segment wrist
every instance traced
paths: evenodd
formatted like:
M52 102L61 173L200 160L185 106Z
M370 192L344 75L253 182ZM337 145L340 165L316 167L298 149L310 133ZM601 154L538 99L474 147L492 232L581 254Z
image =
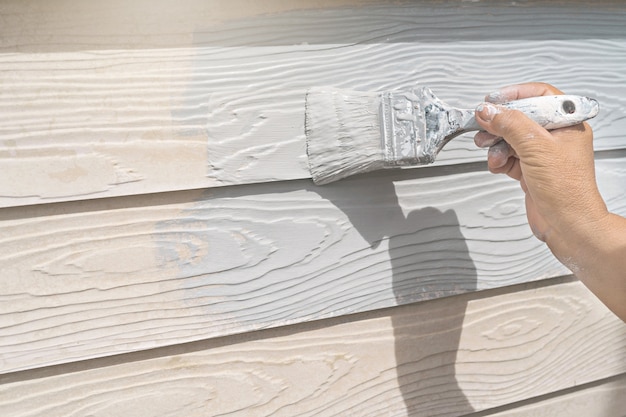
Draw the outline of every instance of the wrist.
M626 219L608 212L603 215L580 222L572 226L564 233L555 233L550 235L546 243L557 259L567 267L580 279L584 281L591 279L595 281L601 280L607 270L618 267L611 262L625 262L620 258L626 258ZM618 253L622 251L621 257Z
M586 238L579 240L572 245L572 257L562 261L605 305L626 322L626 218L613 214L608 213L601 220L585 227Z
M593 208L589 207L585 210L581 210L579 216L562 216L553 229L546 237L545 241L557 259L578 276L585 273L598 259L602 259L607 252L611 250L611 241L613 241L613 226L614 218L603 203Z

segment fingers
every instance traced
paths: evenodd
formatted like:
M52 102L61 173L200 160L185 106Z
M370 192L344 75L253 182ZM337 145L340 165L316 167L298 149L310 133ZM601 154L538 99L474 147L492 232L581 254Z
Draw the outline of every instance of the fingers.
M474 137L474 141L476 145L481 148L486 148L490 147L494 145L498 142L502 140L502 138L485 131L481 131L476 133Z
M505 174L519 181L522 176L521 166L519 160L519 159L513 150L504 140L489 148L488 157L488 168L490 172L497 174Z
M488 166L490 171L496 173L503 173L502 168L509 162L509 158L514 156L514 152L508 144L508 143L503 140L501 140L489 148L488 153Z
M475 142L480 147L489 147L488 154L488 168L491 173L503 173L508 175L515 179L519 180L521 176L521 171L517 155L507 142L500 137L495 136L485 132L480 132L475 137Z
M499 107L489 103L483 103L476 108L476 119L479 125L485 130L495 136L503 137L512 147L520 158L524 159L532 149L540 144L546 144L550 142L554 139L547 130L542 127L529 118L522 112Z
M564 93L550 84L533 82L531 83L519 84L507 86L489 94L485 97L485 101L497 104L501 104L509 101L532 97L548 95L560 95Z

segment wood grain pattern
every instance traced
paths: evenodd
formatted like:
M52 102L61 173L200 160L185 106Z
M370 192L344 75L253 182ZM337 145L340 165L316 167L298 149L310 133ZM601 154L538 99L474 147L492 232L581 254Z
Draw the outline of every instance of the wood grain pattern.
M5 372L155 347L375 309L556 276L569 273L531 233L526 223L522 193L514 181L482 171L453 173L438 169L413 171L419 175L408 181L405 174L368 175L321 188L302 182L226 187L202 193L193 192L3 209L0 224L0 245L11 249L0 254L0 369ZM624 158L598 160L598 179L611 210L626 215Z
M626 329L578 281L563 279L550 285L536 281L569 273L527 229L520 189L512 181L485 173L484 155L467 137L451 142L435 168L371 174L322 188L311 185L304 150L304 91L314 85L377 91L428 85L452 105L471 106L499 85L530 80L548 81L568 92L596 97L602 104L601 116L594 121L599 183L612 211L626 215L626 117L626 55L625 6L619 1L569 2L567 7L532 0L519 7L493 1L445 3L427 0L407 3L363 0L316 1L116 0L104 2L9 0L0 2L0 300L0 416L193 416L197 415L294 416L452 416L482 413L534 397L552 395L504 414L544 416L562 412L597 417L624 409L624 378L576 392L570 388L626 373Z
M626 417L626 374L601 384L595 384L591 387L566 393L515 408L511 407L504 411L482 415L486 417L556 417L560 416L577 417Z
M41 1L37 0L3 0L0 4L0 14L3 18L2 34L0 41L0 52L59 52L93 50L151 49L187 46L192 41L194 30L207 29L234 19L249 18L298 10L317 9L335 9L348 6L356 7L368 4L386 3L380 0L266 0L262 2L254 0L232 0L227 3L214 0L134 0L130 2L123 0L110 0L105 3L79 2L68 0Z
M253 335L196 343L191 345L0 377L0 412L13 417L55 417L124 415L172 417L215 416L377 416L459 416L625 373L626 365L623 346L626 341L626 328L577 281L544 287L528 287L520 291L492 293L487 297L468 295L397 308L373 315L361 315L345 323L345 319L261 332Z
M146 24L131 27L114 19L119 5L102 5L83 16L84 8L51 14L44 20L52 32L48 41L37 28L44 9L11 3L0 31L4 53L0 54L0 110L4 117L0 129L0 206L9 206L294 179L309 178L304 142L304 92L314 84L373 91L407 88L417 83L431 86L438 95L455 105L474 106L484 94L501 85L528 80L542 80L555 84L567 92L597 97L602 104L601 116L593 122L599 149L624 148L626 80L626 36L623 25L626 9L618 3L561 7L531 3L529 7L512 7L488 3L444 5L429 2L393 6L367 6L328 10L294 11L228 20L228 12L219 24L214 17L202 25L200 18L215 10L217 2L193 3L186 13L202 9L187 30L172 22L154 42L161 47L141 47L140 39L158 31L156 25L169 8L147 7ZM482 160L486 155L467 138L453 141L439 157L440 166ZM132 31L126 46L104 20L99 27L93 19L109 15L113 29ZM92 36L80 25L67 29L73 12L87 20L82 24L96 27ZM84 30L83 37L71 37L65 33Z

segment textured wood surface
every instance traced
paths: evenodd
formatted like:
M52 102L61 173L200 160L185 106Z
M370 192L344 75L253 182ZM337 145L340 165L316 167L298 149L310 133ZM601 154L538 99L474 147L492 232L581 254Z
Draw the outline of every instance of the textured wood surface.
M217 25L230 21L299 10L322 9L330 10L348 6L354 7L385 2L380 0L269 0L231 0L227 3L217 0L135 0L131 2L124 0L110 0L105 3L85 2L70 0L43 1L39 0L3 0L0 4L0 13L3 17L2 31L4 36L0 38L0 50L14 52L51 52L70 51L175 48L189 45L195 32L209 32Z
M601 101L601 115L593 123L599 149L624 148L626 80L626 53L625 6L617 4L573 4L566 8L534 2L521 8L489 2L440 4L426 1L399 5L284 11L277 4L253 7L244 14L275 11L266 15L231 17L235 7L219 7L219 2L191 2L185 12L178 2L162 2L164 7L147 7L139 25L127 23L141 7L141 1L127 12L118 2L70 8L71 2L56 2L56 13L33 1L2 3L3 24L0 28L0 110L4 116L0 129L0 206L7 206L305 178L309 177L304 140L304 93L309 87L323 85L372 91L408 88L416 83L431 86L440 97L456 105L474 107L486 93L504 84L532 80L549 81L570 93L593 96ZM438 164L454 164L485 159L468 137L451 142L439 157ZM187 26L180 24L196 7L197 14ZM165 23L172 14L183 20Z
M585 389L572 391L517 407L507 407L507 410L494 413L481 414L486 417L557 417L561 416L574 417L626 417L626 374L618 377L612 378L605 382L593 385Z
M0 227L0 244L11 249L0 254L0 368L4 372L125 352L357 312L562 275L569 272L556 261L544 245L533 237L527 225L522 194L514 180L484 172L482 165L477 172L447 172L438 168L414 171L425 176L399 180L392 175L371 175L320 188L301 182L225 187L204 193L192 192L3 209ZM626 215L624 158L598 160L598 178L611 209Z
M626 328L579 283L569 277L540 281L569 273L528 230L521 191L511 179L486 173L485 154L467 137L452 141L434 167L371 174L321 188L310 183L304 147L304 92L314 84L377 91L427 85L450 104L471 107L499 85L532 80L551 82L569 93L593 96L601 101L601 115L592 122L596 138L599 184L611 210L626 216L626 28L626 7L619 1L550 3L450 2L429 1L309 0L144 0L99 2L8 0L0 1L0 414L4 416L253 416L518 416L579 415L587 417L616 417L623 406ZM572 388L608 378L607 384Z
M11 417L134 416L138 417L249 416L373 416L458 416L507 404L626 372L625 350L626 328L578 282L567 282L545 287L528 285L519 292L489 292L487 298L472 294L387 310L370 315L359 315L346 322L343 318L118 357L31 371L0 377L0 412Z

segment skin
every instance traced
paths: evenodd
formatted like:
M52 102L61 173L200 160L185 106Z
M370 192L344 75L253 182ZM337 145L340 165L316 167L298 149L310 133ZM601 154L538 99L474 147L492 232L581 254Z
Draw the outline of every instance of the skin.
M626 219L608 211L605 203L598 190L595 174L592 130L586 122L575 126L548 131L518 111L499 107L498 103L535 96L564 94L553 86L541 83L529 83L506 87L486 97L486 102L476 108L476 119L485 131L475 135L475 143L480 147L488 147L488 167L491 172L505 174L519 181L524 192L528 222L535 236L545 242L557 259L567 267L611 310L626 323Z

